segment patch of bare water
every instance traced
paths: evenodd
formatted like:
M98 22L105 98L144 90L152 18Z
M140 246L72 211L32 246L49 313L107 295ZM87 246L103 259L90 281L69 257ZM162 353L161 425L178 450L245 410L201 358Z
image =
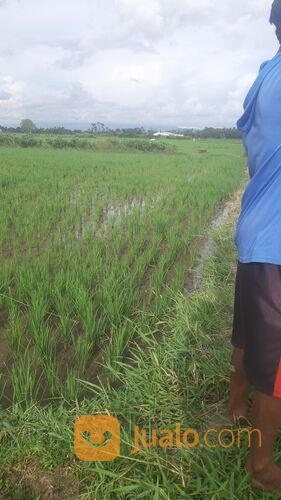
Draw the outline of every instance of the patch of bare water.
M213 254L215 249L215 245L213 233L213 230L222 226L225 220L227 220L229 213L229 207L227 203L221 207L212 220L207 232L207 236L200 250L199 255L199 260L194 270L193 279L193 289L198 291L202 289L203 281L203 268L204 262L209 256Z
M129 201L124 202L122 205L117 206L113 204L110 204L104 209L100 219L98 222L96 211L93 204L89 212L82 217L79 223L74 229L75 239L83 239L89 232L93 236L97 236L108 233L113 224L121 224L122 218L125 216L131 215L135 209L139 209L140 216L143 216L145 211L148 209L152 209L158 204L161 199L160 194L157 194L150 200L135 198ZM64 234L62 239L65 243L67 239L67 234Z
M112 223L116 224L120 224L123 216L131 215L136 208L139 209L140 215L143 216L146 206L146 201L143 199L139 200L137 199L133 199L130 201L125 203L121 206L110 205L105 209L101 224L103 230L107 231Z
M234 198L233 198L224 202L215 215L212 220L207 231L206 236L200 249L199 250L198 260L196 265L192 272L192 276L188 278L184 289L184 293L187 294L194 291L198 291L202 290L203 286L203 275L204 261L210 256L214 253L215 247L214 235L213 231L217 228L220 228L233 212L233 211L237 212L241 196L241 190L238 190Z

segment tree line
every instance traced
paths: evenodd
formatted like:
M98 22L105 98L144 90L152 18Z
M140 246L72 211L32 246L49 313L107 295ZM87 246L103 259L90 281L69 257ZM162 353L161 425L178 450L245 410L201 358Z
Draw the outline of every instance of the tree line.
M71 130L62 126L58 127L37 127L31 119L23 119L18 127L12 127L0 126L0 131L8 133L28 133L39 134L62 135L85 134L95 136L143 137L152 138L156 130L146 130L142 127L117 128L113 129L109 128L101 122L97 122L91 123L89 128L85 132L79 129ZM181 129L167 130L167 132L178 133L182 134L183 138L198 139L241 139L241 133L234 127L230 128L226 128L204 127L206 128L198 129L191 128Z

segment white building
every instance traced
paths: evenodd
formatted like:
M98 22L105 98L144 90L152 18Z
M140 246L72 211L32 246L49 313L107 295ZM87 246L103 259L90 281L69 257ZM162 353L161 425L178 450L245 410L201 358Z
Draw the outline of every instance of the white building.
M158 131L160 132L156 132L152 135L156 136L173 137L184 137L184 134L179 134L171 132L162 132Z

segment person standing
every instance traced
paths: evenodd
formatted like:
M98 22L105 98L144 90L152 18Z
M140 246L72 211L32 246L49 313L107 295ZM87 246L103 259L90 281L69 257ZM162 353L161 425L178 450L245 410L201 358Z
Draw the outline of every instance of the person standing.
M253 436L252 445L248 455L246 466L254 485L266 491L281 492L281 467L277 466L274 460L274 447L281 420L281 0L275 0L272 5L269 22L276 26L276 35L280 45L279 49L272 59L262 63L257 77L244 100L244 112L237 122L237 128L241 131L248 160L249 179L241 201L241 209L236 228L234 239L237 250L237 265L235 287L233 326L231 342L233 347L228 414L234 421L247 415L249 389L254 388L253 404L250 417L253 428L261 430L261 443L257 434Z

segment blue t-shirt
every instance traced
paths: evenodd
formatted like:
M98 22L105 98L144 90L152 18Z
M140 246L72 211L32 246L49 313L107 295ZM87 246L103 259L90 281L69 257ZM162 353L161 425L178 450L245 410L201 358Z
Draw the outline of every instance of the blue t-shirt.
M238 254L237 258L241 263L261 262L281 265L281 53L278 53L270 60L262 64L257 78L248 93L244 102L244 113L238 121L237 126L242 133L244 146L248 157L249 180L241 201L241 211L237 223L234 239Z

